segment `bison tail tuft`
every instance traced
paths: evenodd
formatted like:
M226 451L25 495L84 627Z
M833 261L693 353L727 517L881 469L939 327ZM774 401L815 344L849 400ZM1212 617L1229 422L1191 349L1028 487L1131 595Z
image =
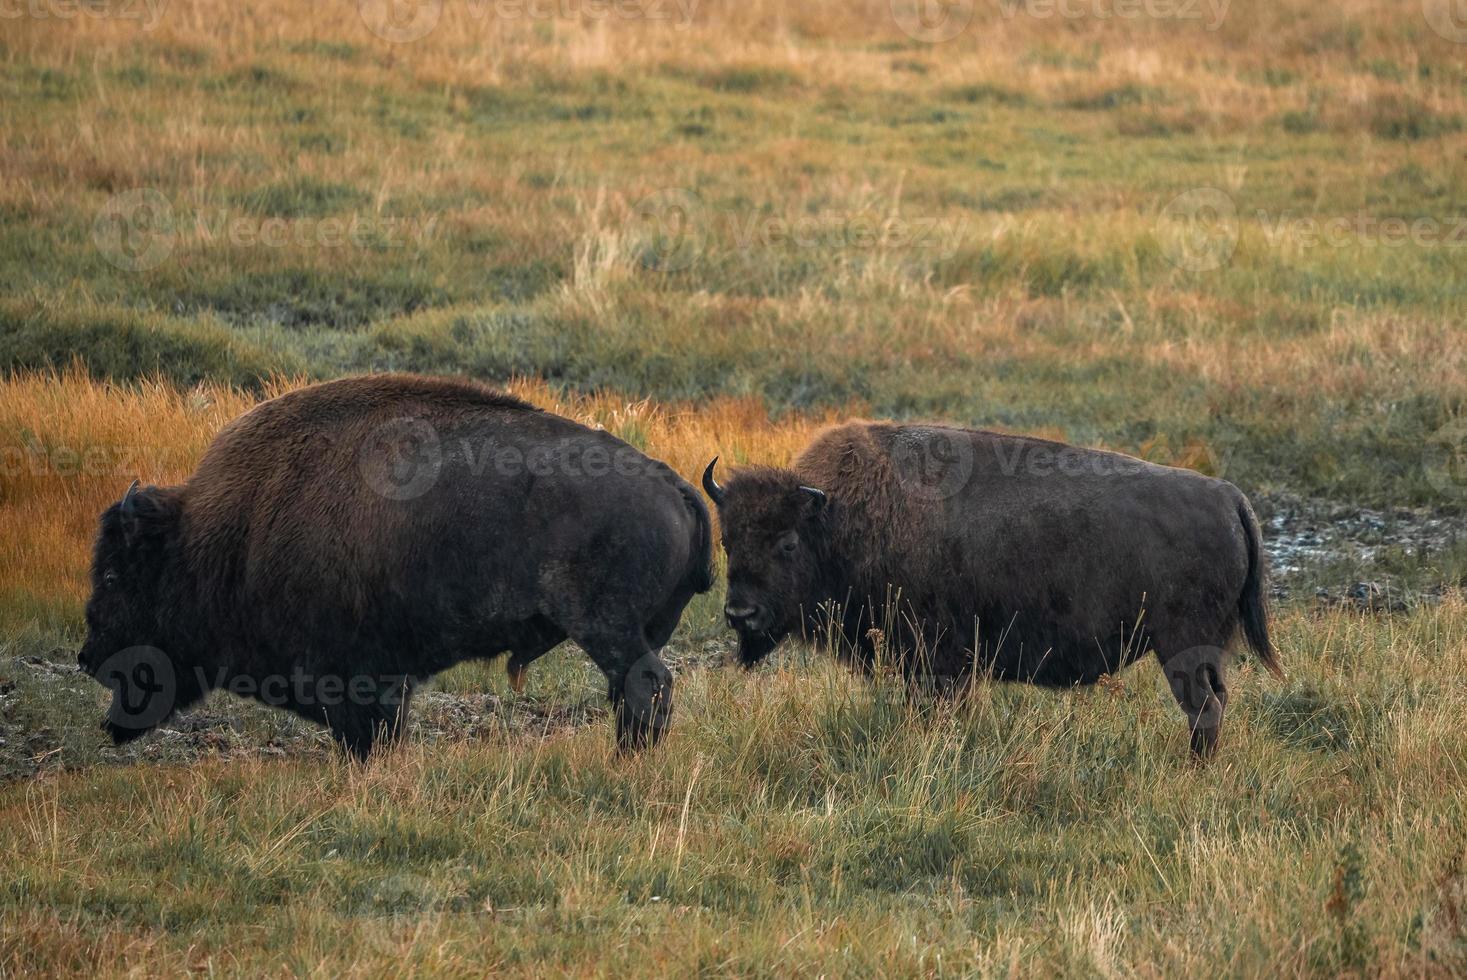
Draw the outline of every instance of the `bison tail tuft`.
M1281 680L1285 676L1269 636L1267 603L1265 591L1266 582L1265 563L1261 534L1256 517L1246 499L1239 501L1238 511L1247 541L1248 569L1242 593L1239 600L1239 609L1243 631L1248 645L1272 675Z

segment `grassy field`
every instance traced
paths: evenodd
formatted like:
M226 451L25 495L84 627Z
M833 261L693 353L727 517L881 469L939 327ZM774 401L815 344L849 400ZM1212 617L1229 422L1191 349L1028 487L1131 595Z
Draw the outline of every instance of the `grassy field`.
M1461 975L1467 898L1462 857L1467 740L1462 737L1467 610L1457 603L1401 622L1290 615L1279 626L1292 680L1282 687L1251 670L1240 672L1221 758L1204 768L1187 762L1185 733L1158 671L1142 667L1101 688L1064 696L1012 686L985 687L960 705L911 706L895 684L870 686L820 658L759 675L708 669L683 675L675 731L659 750L632 760L614 758L605 721L548 740L498 726L469 739L413 743L361 770L332 761L324 745L300 757L97 768L16 785L0 793L0 836L8 861L0 889L0 966L16 977L44 972L181 974L191 970L339 975L430 969L453 974L760 975Z
M220 426L260 398L318 378L385 368L471 374L613 431L693 477L707 460L784 462L823 421L852 414L943 418L1106 446L1226 476L1260 501L1299 499L1457 520L1467 496L1467 51L1440 3L1043 4L1037 0L948 5L949 21L916 21L904 0L541 5L444 0L387 20L381 3L177 2L28 8L0 31L0 915L0 972L372 974L415 967L447 973L993 975L1458 975L1467 970L1467 604L1467 542L1448 537L1298 574L1276 627L1287 682L1240 669L1219 758L1192 765L1181 715L1150 664L1076 694L984 686L959 703L908 702L891 682L858 682L814 651L792 648L755 675L722 669L721 585L690 607L668 657L680 674L673 734L653 753L617 760L595 676L579 651L562 647L513 695L496 664L456 668L419 704L411 741L363 770L345 765L313 729L238 700L215 696L193 720L122 751L98 746L102 689L73 671L95 516L132 480L179 481ZM1389 574L1432 596L1385 616L1309 604L1312 588Z
M699 4L689 22L665 17L677 7L647 0L643 16L530 17L488 2L446 0L438 27L414 43L388 43L367 29L356 4L250 0L167 10L151 30L124 18L15 19L0 48L5 138L0 154L0 268L6 270L0 365L55 366L79 352L96 373L120 379L161 372L187 385L208 377L251 386L274 371L320 375L383 367L545 377L562 384L675 400L750 394L777 411L860 403L879 413L1060 430L1074 439L1177 455L1205 447L1251 488L1270 483L1380 503L1433 504L1441 495L1422 478L1421 446L1461 412L1467 366L1464 332L1467 75L1460 47L1434 32L1415 4L1230 3L1223 19L1040 16L1019 0L978 6L965 32L942 44L909 37L886 2Z

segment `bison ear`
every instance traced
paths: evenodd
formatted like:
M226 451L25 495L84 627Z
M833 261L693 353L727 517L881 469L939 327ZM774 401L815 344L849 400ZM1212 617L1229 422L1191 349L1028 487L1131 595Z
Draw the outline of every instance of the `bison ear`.
M173 523L178 514L178 502L173 493L154 486L138 489L138 481L134 481L118 504L118 517L127 545L132 548L145 541L156 537Z
M805 501L808 514L813 515L819 513L826 505L828 501L826 493L819 489L807 486L800 486L798 490L807 497Z

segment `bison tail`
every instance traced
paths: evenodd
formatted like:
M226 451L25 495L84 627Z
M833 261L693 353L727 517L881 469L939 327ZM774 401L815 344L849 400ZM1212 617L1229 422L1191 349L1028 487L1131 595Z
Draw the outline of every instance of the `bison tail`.
M701 495L686 486L679 488L694 515L697 526L696 534L695 549L688 575L691 585L698 594L706 593L713 587L714 581L711 519Z
M1239 600L1239 609L1243 631L1248 645L1275 678L1283 679L1284 673L1270 639L1268 625L1268 611L1265 591L1265 557L1263 551L1261 534L1256 517L1246 499L1239 501L1238 511L1247 541L1248 569L1242 593Z

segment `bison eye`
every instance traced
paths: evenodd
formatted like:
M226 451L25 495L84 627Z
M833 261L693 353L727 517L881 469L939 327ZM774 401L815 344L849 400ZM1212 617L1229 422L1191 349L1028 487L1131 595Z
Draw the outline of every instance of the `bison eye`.
M102 582L104 586L110 587L115 585L120 577L115 570L107 570L102 577Z
M799 544L799 540L797 535L792 532L781 538L778 545L780 553L786 556L792 555L798 550Z

